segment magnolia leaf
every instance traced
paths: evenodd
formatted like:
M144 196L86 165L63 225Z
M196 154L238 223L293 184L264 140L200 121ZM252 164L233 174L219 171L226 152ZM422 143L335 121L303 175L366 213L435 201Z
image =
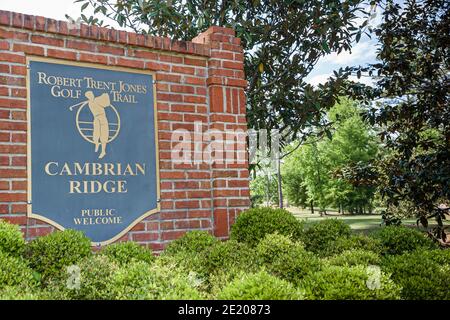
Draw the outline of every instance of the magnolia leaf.
M265 72L264 71L264 64L262 63L261 62L258 66L258 71L261 73Z

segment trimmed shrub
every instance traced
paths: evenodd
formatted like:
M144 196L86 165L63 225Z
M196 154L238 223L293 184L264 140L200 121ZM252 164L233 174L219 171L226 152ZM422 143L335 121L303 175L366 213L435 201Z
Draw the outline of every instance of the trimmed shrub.
M73 230L66 230L61 232L55 232L45 236L37 238L28 244L26 248L26 256L29 258L30 266L41 274L44 280L50 276L59 274L64 271L63 267L69 266L78 263L82 259L91 255L91 245L90 241L82 232Z
M224 286L235 278L235 277L243 272L257 272L260 268L258 259L254 249L244 243L241 243L234 240L227 240L229 241L220 242L211 247L199 260L197 264L201 267L196 270L199 276L205 280L204 290L210 293L212 299L222 290Z
M327 259L327 263L331 265L340 266L346 266L365 265L363 266L372 265L378 265L381 263L381 259L379 255L371 251L360 249L356 249L352 250L348 250Z
M437 249L433 250L424 250L422 251L425 256L435 262L441 265L450 265L450 249Z
M13 256L21 256L24 252L25 245L25 241L21 232L19 226L10 223L6 221L0 219L0 251Z
M0 290L0 300L39 300L44 298L37 290L33 290L29 288L25 288L25 289L21 286L8 286L1 289Z
M183 300L202 299L202 295L196 288L199 284L198 280L191 274L188 275L172 266L168 266L150 265L142 261L138 261L122 267L113 275L112 280L109 285L109 289L115 299L136 300Z
M187 273L191 272L195 273L204 280L207 280L208 274L208 267L205 263L205 256L209 250L220 242L206 231L192 231L171 242L166 249L157 259L156 263L160 266L169 265L173 265Z
M20 286L21 288L34 287L38 284L37 275L33 271L27 264L25 260L20 257L11 256L0 251L0 289L11 286L12 287L16 286Z
M247 210L240 214L236 220L235 224L231 228L230 238L237 241L246 243L253 247L257 245L261 239L262 239L268 234L276 233L290 237L295 240L300 239L303 231L303 223L288 211L283 209L274 209L265 207L263 208L255 208Z
M106 256L120 265L128 264L134 261L141 261L151 263L155 260L155 258L151 251L144 247L134 242L124 242L113 244L107 246L101 250L100 254Z
M278 277L296 284L307 274L319 270L321 266L320 260L311 253L305 250L302 243L298 242L294 242L289 238L283 235L276 234L267 235L258 245L256 249L257 254L260 261L268 272Z
M381 254L381 241L377 239L360 234L356 234L349 237L342 237L337 239L336 241L330 242L328 246L321 251L321 257L328 257L336 255L349 250L360 249L370 251L376 253L377 255Z
M208 249L202 259L206 274L209 275L213 274L221 270L228 270L232 268L239 270L256 271L258 263L257 262L257 258L254 250L246 244L238 242L234 240L229 240L222 242L218 242Z
M80 273L76 274L76 270L72 273L65 270L60 273L57 277L54 277L48 281L47 289L52 292L53 298L64 299L97 300L113 299L113 295L110 289L109 282L110 284L113 275L118 269L116 262L105 255L95 254L95 255L82 259L77 266ZM78 276L78 282L74 281L76 276Z
M218 294L217 298L221 300L297 300L302 299L301 293L290 283L271 275L265 271L261 271L253 274L242 274L225 286L222 291Z
M351 267L345 266L330 266L324 267L321 271L310 274L303 279L301 286L307 299L318 300L386 300L399 299L401 288L392 281L389 276L380 271L379 274L373 274L372 269L360 265Z
M346 238L350 237L351 233L351 229L344 221L336 219L325 219L321 221L313 224L304 232L303 241L307 250L315 253L321 256L325 256L327 253L328 247L335 241L340 238Z
M207 287L211 277L217 273L226 273L228 278L228 273L232 270L239 272L245 270L256 271L258 267L256 255L254 250L245 244L232 240L222 242L218 240L212 245L199 252L186 252L180 251L173 254L168 254L164 253L157 258L156 264L161 266L168 265L173 265L187 273L195 273L198 277L204 281Z
M438 248L436 244L422 232L416 229L398 226L386 226L370 235L381 242L382 254L387 255L397 255L419 249L433 249Z
M392 273L392 279L402 287L402 296L404 299L417 300L450 300L450 271L448 259L446 264L441 264L436 261L436 253L432 254L422 251L415 251L399 255L386 257L383 264L384 269L388 272ZM442 256L440 259L446 258Z
M168 245L163 254L166 255L172 255L180 253L188 253L188 254L201 252L209 248L213 245L219 241L216 238L207 232L205 231L190 231L185 234L181 237L173 241Z

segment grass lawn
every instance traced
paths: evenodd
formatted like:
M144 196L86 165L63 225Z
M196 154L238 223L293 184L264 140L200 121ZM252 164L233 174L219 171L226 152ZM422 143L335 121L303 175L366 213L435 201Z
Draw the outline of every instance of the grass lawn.
M374 230L380 227L382 222L381 215L377 214L355 215L348 215L350 214L343 215L339 214L335 211L329 210L327 215L321 217L318 213L312 214L307 210L303 209L294 207L287 208L287 210L291 212L300 219L305 221L307 226L315 222L319 221L323 219L332 218L340 219L346 222L354 231L358 232L369 233ZM416 219L406 219L402 221L403 225L408 226L416 226ZM434 226L431 223L430 226Z

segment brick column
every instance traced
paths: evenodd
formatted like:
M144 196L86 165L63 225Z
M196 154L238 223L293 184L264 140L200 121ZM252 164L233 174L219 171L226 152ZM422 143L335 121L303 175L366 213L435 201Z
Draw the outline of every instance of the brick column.
M228 238L231 226L239 213L250 206L249 191L248 157L245 148L245 135L247 130L246 115L246 105L244 89L247 85L244 72L244 56L239 37L235 37L235 31L232 29L214 26L193 39L194 43L206 44L210 46L210 57L208 61L208 73L207 84L209 100L209 130L219 130L230 136L238 130L245 134L233 134L237 142L229 141L225 142L225 152L230 151L223 162L213 162L211 170L213 193L213 207L214 235L221 238Z

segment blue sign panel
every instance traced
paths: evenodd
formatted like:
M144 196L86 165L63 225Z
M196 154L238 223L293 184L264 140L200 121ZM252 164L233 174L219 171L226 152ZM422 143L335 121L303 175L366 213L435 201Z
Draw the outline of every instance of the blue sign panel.
M157 211L159 192L157 141L155 123L155 112L153 74L127 69L116 69L37 58L29 58L28 85L29 109L28 152L29 184L29 216L45 221L61 229L69 228L83 231L96 244L105 244L116 240L143 218Z

